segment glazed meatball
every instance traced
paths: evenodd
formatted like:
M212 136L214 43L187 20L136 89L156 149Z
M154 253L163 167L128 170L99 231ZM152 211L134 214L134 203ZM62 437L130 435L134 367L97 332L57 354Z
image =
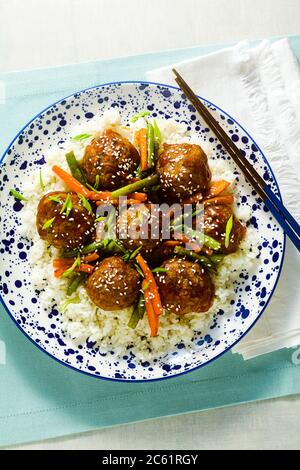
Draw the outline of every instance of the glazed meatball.
M111 130L105 130L103 134L98 138L93 139L91 143L86 148L82 163L82 167L90 184L94 186L97 174L99 178L99 188L112 190L130 183L133 177L133 173L137 166L139 161L139 155L135 147L130 143L128 139L124 138L119 134Z
M185 314L190 313L207 312L213 303L215 288L210 276L199 264L180 258L173 258L166 261L161 266L167 270L165 273L158 273L156 277L162 302L165 309L172 313Z
M86 283L86 289L89 296L94 303L103 310L112 311L124 309L134 304L137 300L139 296L140 282L138 273L130 264L125 262L120 256L113 256L105 259L99 263L98 267L88 279Z
M225 241L226 227L228 220L233 214L231 207L226 205L211 205L204 208L204 232L208 235L219 241L221 244L221 248L219 251L219 253L227 254L235 252L238 248L241 241L245 235L246 231L246 227L233 215L233 225L232 229L230 233L229 245L226 249L225 245Z
M211 173L208 165L207 156L199 145L183 143L184 144L164 144L163 149L159 156L157 167L157 171L160 177L160 184L162 189L171 200L181 200L195 193L205 191L211 178Z
M95 231L94 223L95 217L93 213L89 213L86 208L83 207L82 202L76 193L71 193L55 191L47 194L40 200L37 210L36 223L38 232L41 238L49 243L59 249L73 249L87 244L92 241ZM67 196L70 201L69 206L71 212L67 215L66 209L62 212Z
M152 208L155 207L150 204L139 204L137 205L133 205L121 214L118 219L118 235L124 247L128 250L134 250L141 247L140 253L147 258L160 243L161 239L160 235L161 231L160 222L160 214L156 215Z

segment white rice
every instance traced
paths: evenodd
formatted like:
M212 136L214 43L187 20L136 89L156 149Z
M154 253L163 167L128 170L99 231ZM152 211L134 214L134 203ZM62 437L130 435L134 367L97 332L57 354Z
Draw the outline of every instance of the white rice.
M40 239L37 233L35 223L37 204L45 192L66 189L63 183L57 179L51 168L54 163L68 170L64 154L72 149L78 159L82 158L84 149L91 139L99 135L106 128L112 128L132 141L135 130L144 125L144 121L140 119L128 128L122 125L119 113L115 110L107 110L102 117L93 119L73 129L72 136L84 133L92 134L89 139L75 142L70 141L61 148L51 149L45 157L46 163L42 169L42 177L46 188L44 193L40 186L38 172L33 181L24 182L23 192L29 200L22 212L22 234L33 241L29 259L32 269L31 281L34 288L40 291L40 301L45 312L49 312L49 306L57 305L62 315L64 331L76 342L81 342L88 338L99 344L104 351L113 348L120 353L133 344L132 352L140 359L147 360L172 350L176 344L182 342L193 347L192 340L196 332L206 333L214 315L222 308L227 316L231 314L230 300L234 297L234 284L245 264L249 270L258 253L255 231L248 227L246 236L237 252L225 257L214 278L216 295L212 308L206 313L185 315L165 314L160 317L159 336L151 338L146 317L140 321L135 329L131 329L127 325L133 308L116 312L102 311L92 303L82 285L72 297L80 301L62 307L67 298L66 293L67 280L54 278L52 260L57 257L58 251ZM236 193L235 178L226 160L211 160L212 151L209 145L194 134L187 132L184 126L170 119L166 121L156 119L162 134L163 141L171 143L190 142L199 144L207 154L214 179L222 178L231 182L231 191ZM235 213L245 223L251 214L245 208L235 207Z

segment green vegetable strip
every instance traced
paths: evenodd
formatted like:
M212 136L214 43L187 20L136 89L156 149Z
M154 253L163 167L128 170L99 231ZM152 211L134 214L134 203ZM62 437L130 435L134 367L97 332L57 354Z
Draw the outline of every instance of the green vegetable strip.
M223 254L214 254L209 257L209 258L214 264L218 264L223 260L225 255Z
M61 277L64 278L70 276L74 271L76 267L80 266L80 256L78 255L71 267L64 272Z
M82 202L83 207L87 210L89 214L92 214L92 208L88 200L82 195L78 193L79 194L77 194L79 198Z
M228 248L230 241L230 236L233 226L233 215L231 215L228 220L226 224L225 235L225 243L224 241L225 248Z
M47 220L46 221L43 225L42 228L44 230L46 230L51 227L55 219L55 217L52 218Z
M81 168L79 163L76 158L73 151L70 152L66 154L66 159L71 172L72 176L78 180L81 184L86 185L86 179L84 174Z
M143 318L145 311L145 306L144 297L145 296L141 295L137 304L133 311L128 324L129 327L135 329L139 321Z
M143 111L138 113L133 116L132 117L130 120L131 123L135 123L139 118L145 118L145 117L150 115L150 112L148 111Z
M196 240L197 241L201 244L205 245L210 248L217 251L221 248L221 244L218 241L211 237L202 233L184 226L184 233L189 237ZM175 228L174 226L174 231L179 230L181 230L182 226L176 226Z
M80 134L75 136L70 139L72 141L80 141L88 138L92 136L91 134L83 133L84 134Z
M167 269L162 267L159 267L155 268L151 271L154 273L166 273L167 271Z
M125 196L134 192L151 186L157 184L159 180L159 175L155 174L141 180L128 185L122 188L116 190L111 193L111 197L115 199L116 198L123 196Z
M149 123L147 123L147 134L148 158L148 164L149 168L152 168L154 165L154 130L153 126Z
M28 199L27 199L21 194L14 189L11 189L10 192L11 195L17 199L21 201L23 200L24 201L28 201Z
M155 119L153 121L154 136L156 141L157 141L158 145L160 145L162 140L161 132L159 128Z
M210 269L215 269L215 267L211 260L205 256L201 255L199 255L191 250L188 250L183 248L179 246L178 246L174 248L174 253L180 255L185 256L189 258L194 261L197 261L206 267Z
M93 252L99 250L103 250L104 252L119 253L124 253L125 251L123 247L119 241L115 240L100 240L98 241L90 244L85 246L85 247L78 249L71 250L64 252L64 257L68 257L67 258L76 256L80 254L81 255L85 255Z
M42 172L40 168L39 174L39 178L40 186L43 192L45 189L45 187L42 176Z
M76 291L80 284L82 284L88 276L88 274L81 272L77 274L70 282L67 289L67 295L69 296L73 294Z

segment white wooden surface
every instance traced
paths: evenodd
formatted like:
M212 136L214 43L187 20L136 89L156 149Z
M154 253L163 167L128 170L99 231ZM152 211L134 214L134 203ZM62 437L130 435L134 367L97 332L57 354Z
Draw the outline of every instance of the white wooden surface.
M212 43L220 43L282 35L300 34L300 0L97 0L0 0L0 71L38 68L103 58L109 58L165 49ZM169 418L97 431L90 433L23 446L17 448L52 449L131 449L144 448L161 449L268 448L277 449L281 448L300 449L300 397L298 396Z

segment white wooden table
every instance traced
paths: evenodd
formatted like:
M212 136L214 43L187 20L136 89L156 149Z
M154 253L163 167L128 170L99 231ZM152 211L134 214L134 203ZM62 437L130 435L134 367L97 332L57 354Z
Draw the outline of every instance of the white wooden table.
M46 67L97 59L111 58L171 48L181 48L202 44L231 42L241 40L300 33L300 0L99 0L0 0L0 71L5 71ZM124 426L18 447L28 449L139 449L185 449L245 448L300 449L300 397L298 396L169 418Z

